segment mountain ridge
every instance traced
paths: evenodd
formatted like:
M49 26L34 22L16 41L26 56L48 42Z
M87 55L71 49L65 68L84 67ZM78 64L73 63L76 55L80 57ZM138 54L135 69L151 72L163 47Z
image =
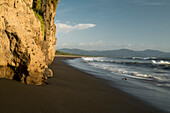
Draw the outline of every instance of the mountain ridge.
M165 58L170 57L170 53L161 51L159 50L155 50L147 49L142 51L138 51L127 49L110 50L89 50L73 49L64 48L62 49L58 49L58 51L67 52L67 53L76 54L83 55L98 56L114 57L160 57Z

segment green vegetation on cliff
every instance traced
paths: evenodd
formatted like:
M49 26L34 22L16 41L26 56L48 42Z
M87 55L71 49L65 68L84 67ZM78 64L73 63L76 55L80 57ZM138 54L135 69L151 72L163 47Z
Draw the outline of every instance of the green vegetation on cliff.
M34 0L33 3L33 8L35 11L40 13L40 12L42 5L42 0ZM52 4L53 4L54 10L56 10L57 6L57 5L59 2L59 0L48 0L49 2L48 1L49 5Z
M36 17L40 20L41 24L42 31L43 31L44 35L44 37L46 32L44 22L43 15L40 14L41 7L42 3L42 0L33 0L33 8L32 8Z
M33 8L36 12L40 12L42 3L42 0L34 0L33 3Z
M36 17L40 20L41 24L42 31L43 31L45 37L46 29L45 28L43 15L41 11L42 7L42 1L44 0L33 0L33 8L32 8L34 12ZM49 2L49 4L53 4L54 10L56 10L57 6L57 5L59 2L59 0L49 0L48 4Z
M34 10L33 10L36 17L40 20L41 24L42 31L43 31L45 37L46 30L45 29L44 20L42 16L40 14Z

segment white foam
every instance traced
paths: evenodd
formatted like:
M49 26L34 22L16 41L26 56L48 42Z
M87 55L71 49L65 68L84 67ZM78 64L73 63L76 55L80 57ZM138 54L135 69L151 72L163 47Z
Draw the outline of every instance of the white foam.
M85 61L94 61L94 58L92 57L82 57L82 60Z
M170 65L170 62L161 60L162 61L157 62L154 60L152 60L152 64L159 65Z
M170 87L170 84L157 84L157 86L161 86Z
M132 57L132 59L136 59L147 60L152 59L156 59L156 57Z
M150 62L145 62L141 61L143 62L139 61L133 61L129 60L131 61L119 59L111 59L113 60L109 59L108 59L104 57L82 57L82 60L87 63L88 62L106 62L110 63L123 64L133 64L131 65L136 64L150 64Z
M105 58L103 57L82 57L82 60L86 62L91 61L105 61L101 59Z
M102 62L107 60L107 59L106 59L103 57L83 57L82 60L89 65L90 65L96 68L102 69L107 71L111 71L109 72L120 75L129 77L139 79L145 79L152 80L165 81L165 79L161 77L155 76L140 72L138 72L134 70L129 69L125 66L115 65L108 63L104 63ZM156 62L155 60L152 60L152 63L156 64L159 63L160 65L160 62ZM161 61L161 63L166 63L166 64L169 62ZM112 61L110 60L108 60L108 61Z
M114 73L117 74L124 75L122 76L127 76L132 78L145 79L153 78L153 76L151 75L144 74L133 71L130 71L122 67L115 67L108 64L101 64L103 65L96 63L92 63L94 62L88 64L97 68L103 69Z

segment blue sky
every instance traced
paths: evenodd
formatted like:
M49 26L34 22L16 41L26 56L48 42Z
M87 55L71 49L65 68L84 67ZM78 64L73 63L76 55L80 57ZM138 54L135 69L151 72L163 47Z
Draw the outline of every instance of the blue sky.
M57 41L56 49L65 48L76 48L88 50L112 50L124 48L128 49L137 50L153 49L165 51L170 53L170 0L60 0L56 14L55 21L56 26L57 30L56 36L58 40Z

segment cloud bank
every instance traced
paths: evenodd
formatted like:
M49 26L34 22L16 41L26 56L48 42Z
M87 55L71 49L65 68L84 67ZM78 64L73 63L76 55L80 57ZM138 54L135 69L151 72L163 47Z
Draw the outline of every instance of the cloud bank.
M93 47L100 46L104 46L105 44L101 39L100 41L94 42L82 42L77 45L80 46L89 46Z
M56 29L57 33L68 33L72 31L78 30L82 30L92 28L96 26L95 24L88 24L90 23L86 24L80 24L72 25L60 23L59 24L57 20L55 24L56 25Z

